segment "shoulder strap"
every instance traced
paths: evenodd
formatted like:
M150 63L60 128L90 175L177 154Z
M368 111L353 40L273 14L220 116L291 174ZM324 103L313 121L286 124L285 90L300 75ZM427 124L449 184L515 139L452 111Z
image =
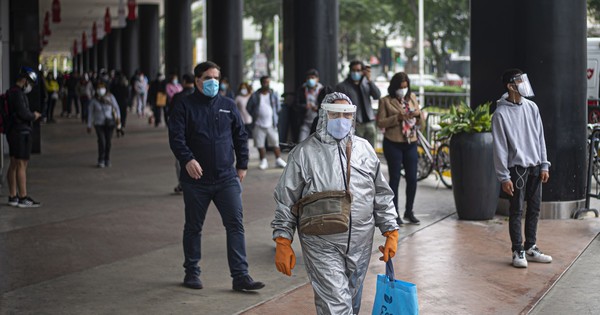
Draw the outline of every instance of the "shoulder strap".
M347 165L346 187L346 188L349 192L350 182L351 168L350 164L352 148L352 136L350 136L348 141L346 145Z

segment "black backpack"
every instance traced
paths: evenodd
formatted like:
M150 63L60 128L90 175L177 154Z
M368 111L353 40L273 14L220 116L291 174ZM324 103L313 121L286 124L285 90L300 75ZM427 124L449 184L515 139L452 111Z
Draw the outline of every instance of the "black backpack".
M6 134L10 128L10 108L8 99L9 93L13 93L13 89L8 89L4 94L0 94L0 133L2 133Z

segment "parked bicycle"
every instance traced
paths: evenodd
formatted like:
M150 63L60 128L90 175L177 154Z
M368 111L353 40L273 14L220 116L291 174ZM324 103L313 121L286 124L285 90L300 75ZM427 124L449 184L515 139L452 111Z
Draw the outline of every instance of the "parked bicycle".
M442 139L437 139L437 132L441 129L439 125L431 125L432 135L432 143L429 142L419 129L417 130L418 140L418 145L417 149L418 155L417 178L418 181L425 179L435 170L436 171L436 175L447 188L452 188L452 182L450 164L450 148L447 142Z

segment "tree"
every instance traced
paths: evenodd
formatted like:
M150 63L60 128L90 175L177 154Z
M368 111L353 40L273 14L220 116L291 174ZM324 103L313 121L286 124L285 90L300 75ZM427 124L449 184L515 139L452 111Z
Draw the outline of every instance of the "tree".
M259 26L261 31L260 46L261 52L265 54L267 58L267 64L270 64L272 57L272 53L275 46L273 35L273 19L275 15L280 15L282 8L282 0L253 0L244 2L244 13L245 17L252 18L253 24Z

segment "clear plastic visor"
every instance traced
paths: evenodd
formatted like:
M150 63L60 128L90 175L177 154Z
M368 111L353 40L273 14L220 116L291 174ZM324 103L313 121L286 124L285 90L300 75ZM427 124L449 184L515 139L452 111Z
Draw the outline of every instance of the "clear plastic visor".
M512 78L511 81L512 83L516 84L519 92L523 97L530 97L534 96L534 93L531 86L530 82L526 73L523 73Z

